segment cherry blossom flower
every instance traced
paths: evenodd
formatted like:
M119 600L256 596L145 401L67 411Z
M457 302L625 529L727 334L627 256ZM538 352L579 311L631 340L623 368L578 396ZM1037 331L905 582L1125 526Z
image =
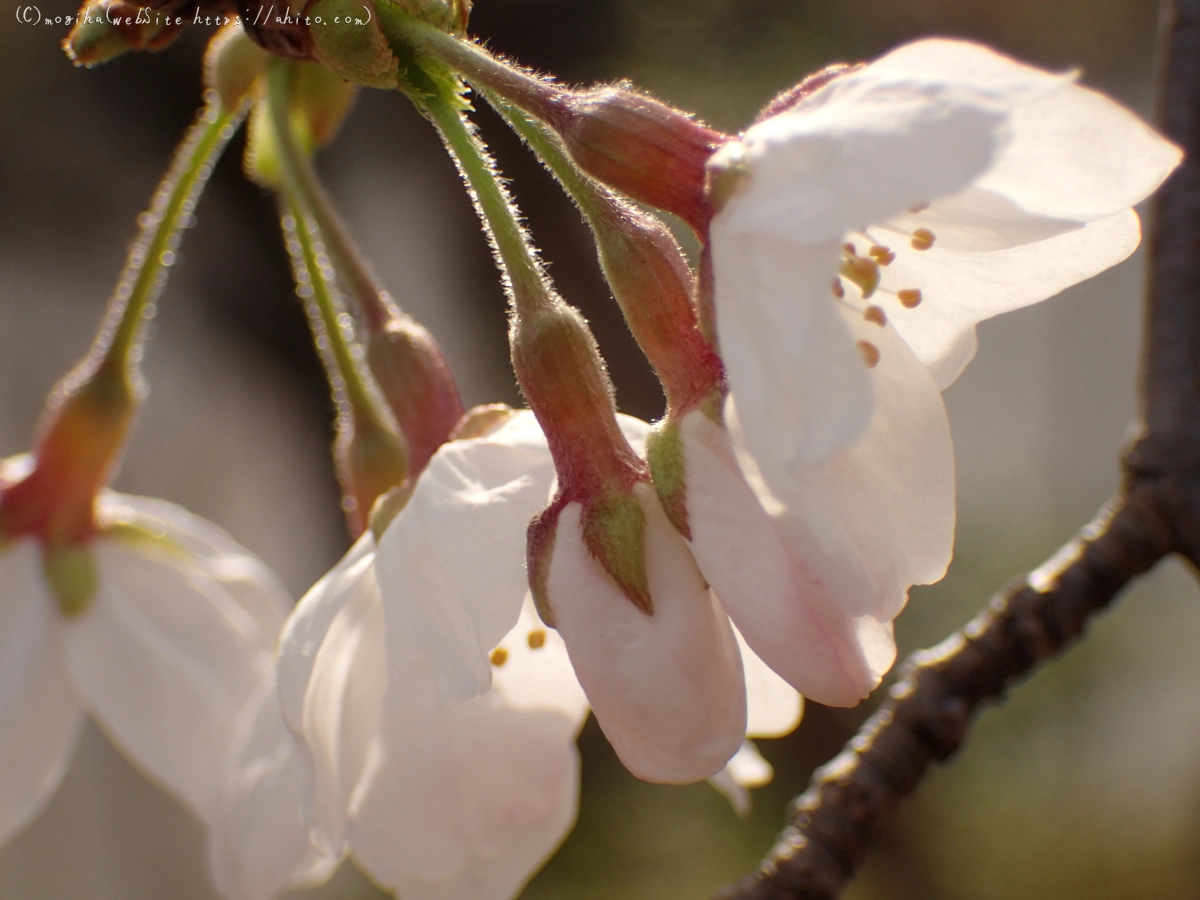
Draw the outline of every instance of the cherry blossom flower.
M374 881L412 900L451 900L462 896L499 900L514 897L561 842L576 820L579 755L574 744L588 709L560 638L541 623L530 601L519 607L516 621L484 658L491 670L490 683L477 697L442 708L403 711L386 698L392 666L373 535L369 532L300 602L282 636L278 666L279 702L272 702L271 681L264 684L259 705L249 711L226 783L222 816L214 833L212 860L218 886L234 900L266 900L286 888L322 881L347 850Z
M239 713L271 665L271 649L291 601L269 569L217 527L167 502L104 492L97 499L98 535L91 544L99 579L96 592L85 611L65 617L44 576L39 543L30 537L0 543L0 714L5 724L0 734L0 842L8 840L42 810L65 773L86 712L137 767L211 823L218 804L223 761L233 739ZM0 482L15 480L27 466L10 461L0 471Z
M709 164L718 210L711 227L718 337L731 388L725 414L746 478L775 521L789 551L827 598L864 625L875 619L881 639L904 603L908 586L939 580L950 560L954 519L953 452L939 392L956 378L975 352L975 323L998 313L1035 303L1128 257L1139 241L1139 221L1130 207L1153 191L1180 160L1179 151L1111 99L1076 84L1074 75L1042 72L965 41L927 40L901 47L870 65L851 70L752 127L717 153Z

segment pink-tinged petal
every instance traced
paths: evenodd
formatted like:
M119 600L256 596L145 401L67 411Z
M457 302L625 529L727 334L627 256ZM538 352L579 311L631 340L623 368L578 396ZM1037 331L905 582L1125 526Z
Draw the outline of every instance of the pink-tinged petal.
M697 564L746 641L764 663L802 694L827 705L852 706L868 694L878 683L885 668L861 643L857 623L837 609L823 585L806 569L807 558L794 553L781 532L777 521L768 513L737 467L726 433L697 410L683 418L684 458L688 481L687 503L692 534L691 549ZM764 491L764 498L777 510L780 504Z
M65 666L57 605L44 584L39 551L35 542L24 540L0 548L0 720L5 724L0 731L0 844L4 844L41 812L63 778L78 737L83 717Z
M746 741L721 772L709 779L709 783L720 793L728 799L736 814L741 818L745 818L749 815L752 805L749 789L764 786L770 782L774 773L773 768L761 755L752 741Z
M489 694L452 708L410 713L389 712L353 805L350 837L355 857L373 879L408 900L511 900L562 841L575 820L578 798L578 755L574 743L578 724L554 709L514 708L495 688Z
M747 440L756 455L769 460L782 469L807 467L853 441L867 425L871 408L870 382L831 292L839 260L838 242L802 246L768 238L753 238L719 232L714 224L713 245L717 318L722 351L732 392L736 396Z
M277 673L283 718L297 737L311 769L311 786L306 798L311 841L328 857L342 854L346 844L347 812L351 797L362 776L372 742L378 734L388 676L382 606L368 535L343 560L302 599L281 637Z
M523 410L485 437L447 443L438 450L419 479L411 500L381 536L376 564L386 615L389 675L392 686L388 700L405 709L425 709L462 702L488 690L491 674L487 655L516 622L527 587L524 565L526 528L531 518L545 506L555 474L547 443L532 413Z
M637 777L656 782L687 783L716 774L737 749L746 733L745 688L737 644L725 613L711 596L684 541L671 526L650 486L635 487L646 518L645 555L654 615L645 615L625 597L585 547L580 524L580 505L568 504L561 512L546 586L556 625L599 722L622 761Z
M258 622L264 645L273 646L285 618L293 605L293 599L274 572L260 559L249 552L221 528L175 504L161 500L104 491L99 497L98 514L103 525L121 524L130 525L191 555L196 565L215 581Z
M237 718L270 664L270 645L265 643L258 621L187 553L150 544L105 538L94 545L99 577L98 591L88 611L63 623L67 664L76 689L89 711L113 741L145 773L188 802L206 822L213 820L219 794L223 763L234 738Z
M847 615L889 622L904 607L908 586L940 580L952 556L955 517L953 448L941 394L929 373L891 326L881 325L847 309L846 320L861 342L869 342L877 364L870 370L876 401L870 426L858 441L823 463L799 472L771 471L763 461L739 457L749 481L774 516L792 558L800 561L809 578L822 584L828 597ZM737 443L736 417L730 417L731 433Z
M928 251L917 251L890 230L871 229L871 236L897 253L895 261L884 270L881 290L870 301L882 307L891 323L930 370L941 389L952 383L976 354L975 324L995 315L1036 303L1074 284L1091 277L1127 258L1140 242L1138 215L1129 209L1059 235L985 253L956 248L951 240L944 245L940 236L954 232L940 231L936 242ZM913 309L900 302L896 292L907 289L920 289L920 303ZM922 220L926 212L912 217L913 222Z
M776 673L746 644L743 636L735 629L744 669L747 698L747 722L746 733L748 738L778 738L790 734L800 723L803 713L803 696Z
M517 624L499 644L491 657L500 665L493 664L493 691L499 694L507 705L515 709L542 709L560 712L578 728L582 726L589 709L586 696L578 681L564 642L558 632L545 626L538 616L531 598L527 593Z
M216 887L229 900L272 900L285 890L316 885L327 880L341 859L320 855L310 842L305 815L305 793L309 787L309 766L281 715L273 671L269 670L241 717L224 780L221 800L210 838L210 861Z

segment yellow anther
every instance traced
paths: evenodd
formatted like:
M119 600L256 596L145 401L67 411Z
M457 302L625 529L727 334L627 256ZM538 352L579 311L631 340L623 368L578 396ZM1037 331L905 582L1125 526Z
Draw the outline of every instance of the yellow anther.
M897 292L896 296L902 305L908 309L914 309L922 303L922 292L918 289L905 289Z
M919 228L912 233L911 244L914 250L923 251L930 249L933 245L935 241L935 236L930 230L923 228Z
M508 651L502 647L498 647L490 654L490 661L492 665L498 668L504 665L508 658Z
M854 283L860 290L864 299L869 299L878 287L880 280L879 268L875 261L866 257L856 256L849 256L843 259L840 270L840 274Z
M895 254L889 248L879 245L875 245L870 248L868 252L871 258L875 260L880 266L886 266L896 259Z
M864 314L865 320L879 326L885 326L887 321L885 312L882 308L876 305L869 305Z
M858 341L857 345L868 368L875 368L879 363L881 356L879 349L873 344L867 341Z
M529 648L535 650L544 647L546 640L546 631L539 629L529 632L527 639Z
M844 299L845 295L845 291L840 279L835 279L832 283L832 292L835 298L839 299Z

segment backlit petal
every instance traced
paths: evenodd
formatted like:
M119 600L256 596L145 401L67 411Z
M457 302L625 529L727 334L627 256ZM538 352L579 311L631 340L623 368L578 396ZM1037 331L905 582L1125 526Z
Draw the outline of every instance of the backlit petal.
M0 723L0 844L5 843L40 813L58 786L68 766L82 723L83 717L64 663L58 607L45 586L38 547L33 541L22 540L0 548Z
M318 884L327 879L340 859L320 855L310 843L303 799L309 783L309 769L295 738L282 719L273 673L270 669L243 713L224 779L221 801L210 839L210 857L215 885L228 900L272 900L285 890Z
M651 488L640 484L636 489L646 516L645 551L654 615L645 615L629 601L588 552L581 533L579 504L569 503L560 515L547 585L551 608L579 679L605 733L628 769L645 780L683 784L716 774L739 747L746 731L745 689L736 641L725 613L711 597L684 541L668 522Z
M516 622L527 587L524 568L526 529L531 518L545 506L555 474L549 449L532 413L523 410L486 437L443 444L421 475L411 499L380 539L377 566L387 625L390 701L412 710L460 703L488 690L491 674L487 655Z

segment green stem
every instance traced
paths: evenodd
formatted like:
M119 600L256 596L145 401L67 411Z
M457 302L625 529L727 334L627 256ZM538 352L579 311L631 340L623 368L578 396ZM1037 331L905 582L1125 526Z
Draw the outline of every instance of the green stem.
M544 80L500 61L478 45L445 32L408 14L387 2L376 5L384 35L402 57L412 55L435 60L462 74L473 84L490 90L544 120L553 122L562 115L562 102L567 92Z
M285 114L275 120L281 166L286 181L317 227L323 242L335 261L337 270L350 294L362 312L365 323L371 331L379 330L399 314L343 223L318 177L310 157L301 150ZM286 98L286 67L278 66L284 74L277 77ZM273 95L272 110L286 110L286 104L274 101L280 99Z
M315 338L323 330L328 340L328 352L321 352L332 385L340 385L356 421L382 425L384 421L372 392L364 380L361 369L346 339L340 318L341 314L331 289L333 280L309 230L310 219L315 217L304 200L308 193L301 188L297 175L302 157L291 128L288 100L292 65L276 60L268 71L268 106L283 165L284 187L283 192L285 242L293 263L297 281L302 290L306 280L311 294L311 304L307 304ZM294 227L287 227L289 215Z
M469 186L491 242L505 274L511 282L512 299L519 317L530 317L539 311L551 308L559 303L547 285L541 266L528 241L515 209L495 170L491 160L454 101L442 92L422 99L425 109L439 130L448 150L454 158Z
M181 232L189 223L198 196L214 168L216 160L245 114L245 108L229 113L216 102L210 102L201 112L196 122L177 151L172 166L160 184L150 208L140 219L141 231L129 253L126 265L117 283L98 345L103 347L99 367L128 366L131 350L138 344L146 310L159 294L166 281L166 269L172 265Z

